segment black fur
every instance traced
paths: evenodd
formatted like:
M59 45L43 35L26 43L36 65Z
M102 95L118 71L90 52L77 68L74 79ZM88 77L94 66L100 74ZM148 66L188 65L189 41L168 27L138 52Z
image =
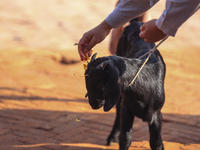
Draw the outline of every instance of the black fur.
M93 109L98 109L104 105L104 111L109 111L116 103L116 119L111 132L107 140L107 145L111 145L119 140L120 150L127 150L132 142L132 127L135 115L148 123L150 136L150 146L152 150L162 150L164 149L161 136L162 116L161 109L165 100L164 84L165 72L165 64L158 50L155 51L151 56L139 75L131 86L127 87L134 77L144 61L147 58L137 59L154 47L154 43L147 43L139 37L140 27L142 23L133 20L130 25L126 27L118 43L117 56L113 56L98 58L90 62L86 71L86 86L88 93L89 103Z

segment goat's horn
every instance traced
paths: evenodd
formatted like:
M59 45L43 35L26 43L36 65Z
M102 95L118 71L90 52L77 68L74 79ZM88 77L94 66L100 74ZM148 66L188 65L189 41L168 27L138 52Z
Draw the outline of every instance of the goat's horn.
M98 65L97 68L100 69L100 67L103 71L104 69L110 62L110 60L107 60L103 62Z
M97 53L96 53L91 57L91 61L90 62L94 61L96 58Z

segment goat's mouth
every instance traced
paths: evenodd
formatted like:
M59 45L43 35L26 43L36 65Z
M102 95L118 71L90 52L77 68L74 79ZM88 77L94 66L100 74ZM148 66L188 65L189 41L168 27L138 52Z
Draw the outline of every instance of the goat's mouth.
M96 99L98 100L95 100L99 102L95 103L93 103L89 105L93 108L91 109L99 109L104 106L104 108L103 108L105 112L107 112L113 107L111 105L105 102L105 100Z
M106 100L101 99L97 99L93 102L90 102L90 107L91 105L92 109L98 109L102 107L103 105L104 107L105 101Z

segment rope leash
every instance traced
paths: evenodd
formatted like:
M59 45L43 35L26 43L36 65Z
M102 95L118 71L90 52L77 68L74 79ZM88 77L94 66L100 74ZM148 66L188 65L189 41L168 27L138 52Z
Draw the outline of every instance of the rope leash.
M149 59L150 57L158 47L159 46L170 36L168 35L163 39L156 45L146 53L138 58L140 59L146 56L147 54L148 56L140 68L131 82L130 84L129 82L129 85L127 87L131 86L141 71ZM197 12L200 7L200 5L198 5L198 6L195 10L191 15L190 17L195 13Z
M154 48L150 50L146 53L140 57L138 58L140 59L146 56L147 54L148 56L145 60L141 67L140 68L131 82L127 87L128 87L133 84L133 83L143 68L149 59L151 55L152 55L159 45L160 45L169 37L168 34L165 38L160 41L157 45L153 47Z

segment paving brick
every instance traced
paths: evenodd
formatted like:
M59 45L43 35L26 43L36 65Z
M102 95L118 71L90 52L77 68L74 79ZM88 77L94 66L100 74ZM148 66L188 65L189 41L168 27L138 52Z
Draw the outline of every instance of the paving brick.
M200 119L199 116L184 115L167 114L164 114L163 117L164 122L173 122L185 124L192 125L196 125L199 119Z
M86 122L88 123L83 125L90 128L92 129L101 130L102 130L110 132L111 130L110 126L106 126L103 124L95 123L94 120L90 122Z
M171 132L177 132L182 133L186 135L193 135L198 137L200 134L200 130L197 129L200 129L193 126L188 126L184 124L167 123L167 125L166 123L164 127L163 125L163 129L165 130L165 128L169 128L167 129Z
M114 150L118 149L118 143L114 146L105 146L107 137L111 131L115 118L115 107L110 112L106 113L101 110L92 110L89 105L87 100L83 98L85 92L86 92L83 78L71 78L70 72L73 72L74 68L82 67L81 63L70 66L64 66L51 60L51 68L42 63L43 59L36 63L40 69L34 66L22 68L23 65L18 65L16 72L16 67L6 65L6 68L0 65L1 70L0 77L1 84L0 91L0 150L77 150L102 150L100 149ZM192 59L183 57L182 51L168 52L168 50L164 50L167 65L166 88L166 103L162 111L163 117L162 136L166 150L200 150L200 122L199 95L200 83L199 68L195 66L191 67L194 55L190 55ZM149 131L147 123L136 117L134 121L132 134L133 140L129 150L149 150ZM19 80L22 75L17 73L26 70L31 71L31 76L24 74L23 78ZM186 51L191 54L195 52L195 56L200 56L199 50ZM9 59L13 54L8 57L3 61L11 61L14 59ZM35 76L39 77L35 81L31 81ZM52 84L56 87L49 88ZM48 56L44 60L48 62ZM63 71L67 68L67 72ZM41 87L48 87L47 89ZM188 63L182 63L183 61ZM75 82L76 84L72 86Z

